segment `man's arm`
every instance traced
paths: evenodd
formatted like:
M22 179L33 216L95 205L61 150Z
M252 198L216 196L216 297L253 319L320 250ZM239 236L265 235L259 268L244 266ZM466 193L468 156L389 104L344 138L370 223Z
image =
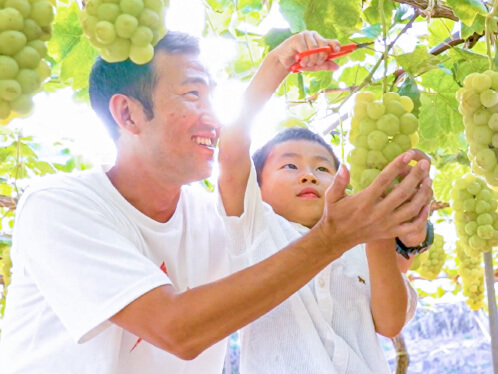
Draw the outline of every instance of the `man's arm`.
M270 98L288 74L290 68L295 62L294 58L295 54L310 49L326 46L338 49L340 45L335 41L322 38L318 33L311 31L305 31L289 38L267 55L245 92L242 109L239 117L233 125L223 129L220 138L218 159L220 166L219 188L225 211L228 216L240 216L243 211L243 201L250 169L250 126L254 117ZM326 61L327 53L320 53L303 59L301 63L305 71L334 70L338 67L333 61Z
M418 164L388 196L384 196L384 192L414 157L414 153L408 152L395 158L368 188L354 195L345 196L345 189L349 181L348 170L342 166L326 195L326 204L323 217L309 233L269 258L251 267L213 283L198 287L178 294L171 286L159 287L141 296L112 317L111 321L149 342L184 359L193 359L205 349L274 308L303 286L329 263L341 256L345 251L357 244L382 239L387 239L413 232L417 225L419 212L433 194L423 181L428 180L428 173ZM412 197L412 191L420 185L417 195Z

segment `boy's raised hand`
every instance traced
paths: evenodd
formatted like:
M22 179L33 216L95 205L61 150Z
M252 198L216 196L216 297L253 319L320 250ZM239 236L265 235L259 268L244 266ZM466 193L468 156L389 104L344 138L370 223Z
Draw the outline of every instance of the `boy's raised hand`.
M273 50L271 53L275 55L285 71L288 72L292 65L296 64L295 55L298 53L317 48L330 46L335 51L340 51L340 44L335 40L325 39L315 31L303 31L288 38ZM303 67L302 71L336 70L338 66L336 63L330 60L327 61L328 53L322 52L305 57L300 61L300 65Z
M429 163L422 153L412 150L399 156L385 168L368 188L354 195L345 195L344 191L349 181L349 174L345 166L341 167L327 193L324 213L321 220L317 225L324 240L328 243L334 243L334 238L343 238L344 243L336 243L342 244L349 248L357 244L380 239L390 239L396 237L404 238L406 246L417 245L425 239L425 223L428 215L428 206L432 197L431 181L429 177ZM398 175L404 174L411 160L419 161L415 167L411 168L401 183L385 197L385 192Z

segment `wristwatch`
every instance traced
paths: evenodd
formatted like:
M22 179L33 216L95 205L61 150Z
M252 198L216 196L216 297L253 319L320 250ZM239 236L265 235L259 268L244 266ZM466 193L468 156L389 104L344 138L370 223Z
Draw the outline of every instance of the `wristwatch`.
M396 251L408 260L410 255L418 254L422 253L428 249L432 245L434 241L434 231L433 224L429 221L427 221L426 228L427 235L424 241L420 245L413 247L407 247L397 236L395 240L396 246Z

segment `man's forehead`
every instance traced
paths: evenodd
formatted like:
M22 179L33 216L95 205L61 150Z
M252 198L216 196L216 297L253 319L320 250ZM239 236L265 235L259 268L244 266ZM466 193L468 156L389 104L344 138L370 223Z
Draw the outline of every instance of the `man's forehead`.
M206 67L202 63L197 55L176 53L171 54L169 53L159 52L157 59L154 60L154 67L157 73L164 74L173 73L172 68L175 72L176 76L181 79L180 84L198 83L203 83L210 87L214 87L215 83ZM181 72L180 76L176 74Z

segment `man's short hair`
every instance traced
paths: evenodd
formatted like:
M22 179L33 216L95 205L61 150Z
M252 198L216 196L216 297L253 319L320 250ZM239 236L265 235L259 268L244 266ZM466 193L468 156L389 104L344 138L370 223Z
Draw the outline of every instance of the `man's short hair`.
M325 141L323 137L305 128L299 127L292 127L284 130L280 132L255 152L252 156L256 171L258 184L261 185L262 181L262 171L267 161L269 155L274 146L280 143L292 140L305 140L317 143L323 146L331 155L335 164L336 170L339 170L340 162L335 154L330 144Z
M90 76L89 88L90 100L92 107L106 125L111 136L116 143L119 136L119 127L112 116L109 107L111 97L115 94L123 94L140 102L148 119L152 119L154 115L152 99L152 93L155 87L157 79L153 66L154 59L149 63L142 65L135 64L128 59L122 62L110 63L99 57L94 64ZM160 51L171 54L185 54L198 55L200 51L198 39L185 33L169 31L158 43L155 47L155 53Z

